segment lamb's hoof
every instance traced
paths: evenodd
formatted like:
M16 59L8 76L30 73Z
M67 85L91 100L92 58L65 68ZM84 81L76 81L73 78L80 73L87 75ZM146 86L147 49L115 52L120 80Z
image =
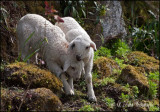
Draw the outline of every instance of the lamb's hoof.
M97 101L96 97L89 97L89 101L92 102L97 102Z
M69 91L65 94L73 96L74 95L74 91L72 90Z

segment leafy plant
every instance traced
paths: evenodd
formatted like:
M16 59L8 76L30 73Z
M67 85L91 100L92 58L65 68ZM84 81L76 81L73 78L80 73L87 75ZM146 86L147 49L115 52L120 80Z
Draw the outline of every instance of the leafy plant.
M71 0L67 1L66 0L64 1L66 6L64 10L64 16L70 15L75 18L77 17L81 17L83 15L85 17L86 17L85 8L85 1L69 1Z
M82 107L78 110L81 111L94 111L94 108L91 107L91 105L86 105Z
M127 65L123 64L124 60L122 59L120 59L116 57L115 60L116 64L117 62L121 69L122 69Z
M151 71L148 76L149 88L148 93L148 97L153 98L155 98L157 94L157 93L158 89L157 91L158 87L158 84L154 83L156 82L152 82L154 81L158 82L159 80L159 71L152 73Z
M114 108L115 104L115 103L114 99L108 97L107 96L104 100L108 107L112 109Z
M94 82L98 77L98 76L97 72L93 72L92 74L92 78Z
M159 71L155 72L150 72L148 76L148 79L151 80L157 80L158 82L159 78Z
M93 19L95 24L96 24L100 22L102 22L100 18L100 16L102 16L106 14L106 10L105 5L100 4L96 1L74 1L68 0L70 1L64 0L66 1L61 2L61 8L62 6L64 10L62 10L62 11L65 17L66 16L71 16L75 18L83 27L84 23L83 19L87 19L86 18L90 20L91 19L87 18L87 14L88 16L89 14L94 16L96 17L95 21L93 18L92 21ZM87 6L90 5L89 7Z
M94 59L95 61L98 57L103 56L107 57L111 57L111 50L105 47L101 46L95 53L94 51Z
M115 79L110 77L107 77L94 84L95 87L102 86L104 86L108 84L109 83L115 83Z
M117 42L114 43L112 47L113 47L113 49L112 53L119 57L124 57L124 59L126 55L130 50L129 46L124 42L122 40L118 39ZM115 52L114 53L114 51L115 51Z
M126 95L123 93L122 92L120 97L122 102L128 102L129 100L129 95L126 94Z
M128 37L132 42L132 50L136 50L143 51L154 56L158 58L159 52L159 35L158 30L159 32L159 25L160 27L158 20L156 19L152 19L152 20L148 22L144 25L140 26L142 27L136 27L138 26L133 27L129 26L130 35L129 33Z
M128 83L123 87L128 91L130 91L130 85Z
M138 96L139 90L137 86L132 86L132 90L135 98L139 97Z
M149 84L148 97L153 98L155 98L157 94L157 90L158 92L157 88L158 88L156 83L155 83L150 80L149 79Z
M122 71L121 69L113 69L113 74L117 74L120 75Z
M149 108L149 111L157 111L158 112L159 111L159 107L156 106L152 104Z
M99 23L100 21L102 24L102 21L100 17L100 16L104 16L106 13L106 6L98 3L99 2L93 1L94 5L94 6L90 8L95 12L93 12L89 11L89 14L94 15L96 15L96 19L95 24ZM108 7L107 9L109 10Z

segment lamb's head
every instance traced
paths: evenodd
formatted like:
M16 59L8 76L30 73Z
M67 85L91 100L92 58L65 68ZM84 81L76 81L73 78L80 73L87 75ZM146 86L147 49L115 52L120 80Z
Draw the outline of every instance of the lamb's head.
M84 59L89 56L89 54L92 47L95 51L96 50L96 46L94 42L86 38L82 38L82 36L80 35L78 36L73 40L71 41L68 48L69 50L73 55L76 59L78 61L80 61Z
M82 72L84 72L84 62L82 61L73 61L67 60L64 65L63 70L63 72L65 72L71 77L75 80L79 79L81 76Z

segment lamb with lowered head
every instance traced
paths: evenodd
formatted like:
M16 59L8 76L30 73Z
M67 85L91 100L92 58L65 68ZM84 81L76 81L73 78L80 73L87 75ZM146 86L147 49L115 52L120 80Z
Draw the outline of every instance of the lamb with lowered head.
M78 61L78 62L73 58L73 54L69 47L70 45L65 38L65 35L62 30L58 27L54 25L47 20L41 16L36 14L28 14L24 16L23 16L18 23L17 28L18 44L19 54L21 51L22 57L22 59L34 52L35 50L39 48L37 45L37 44L45 38L47 38L48 42L44 42L40 47L40 49L38 53L42 56L46 63L49 70L57 75L57 77L60 77L63 83L64 89L67 95L68 94L72 95L75 93L74 92L70 85L70 81L69 79L69 84L66 79L65 73L70 74L68 75L74 79L80 78L83 67L84 69L84 65L83 61ZM34 32L32 37L29 39L27 43L25 43L28 38L32 32Z
M87 85L88 90L88 94L89 100L93 101L97 101L93 88L92 81L92 76L91 72L93 67L93 64L94 50L96 50L96 46L94 42L90 39L90 37L87 33L78 23L74 18L70 17L65 17L61 19L65 20L64 21L64 23L60 23L56 22L58 23L54 24L62 29L62 31L67 35L65 36L68 42L70 42L70 46L72 46L68 48L71 48L72 52L74 52L74 57L79 61L83 60L85 64L84 71L85 69L85 78ZM69 83L74 83L72 82L71 82Z

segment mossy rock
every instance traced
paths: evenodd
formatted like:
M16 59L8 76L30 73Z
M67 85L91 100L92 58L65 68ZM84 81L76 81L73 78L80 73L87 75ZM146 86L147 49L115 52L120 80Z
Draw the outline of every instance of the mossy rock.
M62 82L53 74L47 70L45 70L41 69L36 66L32 64L28 64L23 62L17 62L10 64L6 66L3 72L2 76L4 77L5 81L5 83L9 86L17 86L27 88L29 86L31 88L35 88L44 87L52 90L55 94L61 93L62 87Z
M94 63L93 70L97 72L100 79L105 78L103 77L107 77L111 75L112 75L114 69L119 69L118 64L113 60L106 57L101 57L97 59L97 61L96 59Z
M135 52L131 52L131 53L127 55L128 60L127 63L133 65L134 66L143 67L147 73L152 72L158 71L159 69L159 60L157 60L153 57L149 56L146 54L142 52L138 51L133 51Z
M58 97L50 90L46 88L43 88L31 89L27 91L26 91L22 89L17 89L13 90L6 88L2 88L1 91L1 99L2 103L1 107L1 111L18 111L20 107L20 111L60 111L62 108L62 104ZM22 101L23 101L22 106L21 103ZM20 106L21 104L21 107Z
M143 74L140 72L139 67L136 67L129 65L125 67L122 71L118 79L119 80L121 80L133 86L138 86L138 88L139 88L141 92L145 92L148 91L149 87L147 77Z

